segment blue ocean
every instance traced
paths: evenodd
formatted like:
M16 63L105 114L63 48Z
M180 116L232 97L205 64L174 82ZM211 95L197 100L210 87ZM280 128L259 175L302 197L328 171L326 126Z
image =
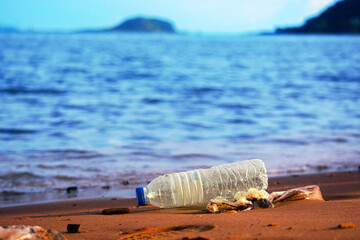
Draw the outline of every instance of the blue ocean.
M87 34L16 33L0 35L0 206L74 198L111 197L135 197L134 188L145 185L160 174L205 167L254 158L262 158L270 175L304 174L322 171L357 171L360 163L360 36L340 35L207 36L203 35L99 33ZM68 187L76 187L78 191L70 194L66 191Z

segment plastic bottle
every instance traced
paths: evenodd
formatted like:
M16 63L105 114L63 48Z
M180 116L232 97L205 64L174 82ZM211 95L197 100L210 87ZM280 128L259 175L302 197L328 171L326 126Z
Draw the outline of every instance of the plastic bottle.
M156 178L146 187L141 187L136 189L136 196L139 205L151 204L161 208L166 208L179 207L199 203L206 202L216 197L221 196L227 198L231 198L239 191L246 191L250 188L262 189L266 189L268 185L267 171L262 160L257 159L238 162L212 167L208 169L201 169L184 172L175 173L163 175Z

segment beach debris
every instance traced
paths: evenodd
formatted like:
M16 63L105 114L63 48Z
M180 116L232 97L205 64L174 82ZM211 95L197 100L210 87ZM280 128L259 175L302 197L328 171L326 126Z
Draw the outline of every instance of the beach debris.
M60 233L54 230L49 229L47 230L39 226L19 225L9 225L11 226L6 226L0 227L0 239L3 240L12 240L16 239L21 240L66 240L66 238Z
M79 233L79 230L80 224L68 224L67 227L67 232L70 233Z
M248 192L240 191L236 193L233 199L227 199L222 197L218 197L209 201L207 205L207 210L212 213L222 212L229 210L238 210L242 211L249 210L255 207L268 208L274 205L268 200L269 194L264 190L260 190L253 188L249 188Z
M121 214L125 214L130 212L130 209L128 208L110 208L108 209L104 209L102 212L102 214L107 215Z
M319 186L315 185L308 185L310 186L306 186L292 189L285 191L272 192L269 197L269 201L273 203L285 201L306 200L324 200L321 193Z
M288 230L294 230L296 228L293 226L291 226L286 229Z
M244 211L253 209L257 207L264 208L272 208L274 207L273 203L281 202L285 201L306 200L324 200L321 193L319 186L314 185L307 186L296 188L285 191L281 191L273 192L269 194L264 190L260 190L253 188L249 188L248 192L240 191L235 194L234 198L228 199L222 197L218 197L209 201L206 208L209 212L214 213L237 210Z
M340 229L356 228L355 227L355 226L352 222L349 222L345 223L339 224L337 228Z

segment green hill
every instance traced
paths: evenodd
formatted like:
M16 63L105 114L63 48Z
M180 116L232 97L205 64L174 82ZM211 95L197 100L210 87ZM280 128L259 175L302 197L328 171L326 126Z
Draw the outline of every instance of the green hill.
M176 31L175 30L171 23L161 20L157 19L139 18L141 17L138 18L130 19L111 29L109 30L112 31L118 31L139 32L156 32L173 33Z
M343 0L330 7L322 13L317 17L312 18L306 21L304 25L299 27L281 28L277 29L275 33L319 33L342 34L360 34L360 0Z

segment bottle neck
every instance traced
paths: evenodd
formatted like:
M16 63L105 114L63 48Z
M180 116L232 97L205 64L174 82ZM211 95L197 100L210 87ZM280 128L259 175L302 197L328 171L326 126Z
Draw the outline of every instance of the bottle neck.
M144 187L143 190L145 202L146 205L149 204L148 192L148 188L146 187Z
M139 205L144 205L148 204L148 201L146 195L147 197L147 191L148 193L147 187L139 187L137 188L136 189L136 196L138 204Z

